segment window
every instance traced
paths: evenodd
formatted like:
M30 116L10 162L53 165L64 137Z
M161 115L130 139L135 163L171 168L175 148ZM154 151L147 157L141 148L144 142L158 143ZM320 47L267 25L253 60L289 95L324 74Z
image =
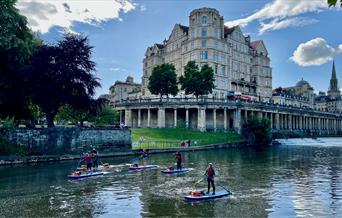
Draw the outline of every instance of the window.
M202 28L201 31L201 36L207 36L207 29L206 28Z
M215 64L214 73L217 74L218 72L218 66L219 65Z
M206 16L202 16L201 21L202 25L206 25L207 23L207 17Z
M215 29L214 28L213 37L218 38L218 31L219 30Z
M201 46L204 47L208 46L207 45L207 40L202 40L201 42Z
M222 74L224 77L225 73L225 67L226 66L222 65Z
M208 58L208 51L201 51L200 55L202 60L207 60Z
M191 49L194 49L194 41L192 41L191 44Z

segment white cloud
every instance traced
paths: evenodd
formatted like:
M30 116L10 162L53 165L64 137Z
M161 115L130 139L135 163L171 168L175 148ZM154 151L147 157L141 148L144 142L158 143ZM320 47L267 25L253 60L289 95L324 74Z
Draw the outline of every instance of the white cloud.
M16 6L20 11L24 15L28 18L28 23L32 30L36 32L47 33L51 27L58 26L68 31L73 31L73 26L74 22L84 23L97 26L102 22L114 19L120 19L120 13L126 13L137 8L137 4L129 0L87 0L46 0L42 1L34 0L18 0Z
M313 20L310 22L310 19L304 20L304 18L297 18L296 16L307 13L312 12L319 12L328 8L326 0L274 0L273 2L266 4L263 8L244 18L231 21L224 23L228 26L237 26L235 25L245 26L253 21L259 21L261 25L259 32L261 34L267 31L281 29L286 28L292 26L301 26L313 23ZM295 19L300 19L301 24L297 24Z
M112 72L120 71L122 69L117 67L112 67L108 69L110 70L108 71L114 71Z
M337 54L342 53L342 44L338 46L339 47L335 49L329 45L327 43L323 38L317 38L313 39L304 43L301 43L294 52L292 57L289 58L297 64L301 66L314 66L321 65L325 63L334 59Z
M274 30L285 29L283 28L298 26L304 26L310 24L316 23L319 21L315 19L304 18L300 17L295 17L293 18L292 18L280 20L277 18L268 23L265 23L261 22L261 27L259 30L259 34L262 34L267 31Z

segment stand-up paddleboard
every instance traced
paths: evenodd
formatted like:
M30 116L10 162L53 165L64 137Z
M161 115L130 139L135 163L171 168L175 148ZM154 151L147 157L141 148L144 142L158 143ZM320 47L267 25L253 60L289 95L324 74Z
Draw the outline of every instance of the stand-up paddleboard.
M174 174L185 173L189 171L189 169L185 168L183 168L179 170L175 169L169 170L171 169L166 169L161 171L162 173L167 174Z
M189 201L195 201L208 200L212 199L219 198L233 194L231 192L226 190L221 190L223 191L216 192L214 195L211 193L200 195L190 195L184 196L184 200Z
M147 169L156 168L159 166L157 165L146 165L136 166L132 165L128 167L130 168L128 169L133 170L142 170Z
M86 173L78 175L79 174L74 174L68 175L68 179L70 179L74 180L86 178L91 177L100 176L104 174L103 172L88 172L90 173Z

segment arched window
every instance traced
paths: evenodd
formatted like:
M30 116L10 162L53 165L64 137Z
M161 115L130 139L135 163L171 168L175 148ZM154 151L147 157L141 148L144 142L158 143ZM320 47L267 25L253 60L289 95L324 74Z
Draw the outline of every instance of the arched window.
M202 28L201 31L201 36L207 36L207 29L206 28Z
M201 21L202 24L205 25L207 24L207 17L206 16L202 16Z

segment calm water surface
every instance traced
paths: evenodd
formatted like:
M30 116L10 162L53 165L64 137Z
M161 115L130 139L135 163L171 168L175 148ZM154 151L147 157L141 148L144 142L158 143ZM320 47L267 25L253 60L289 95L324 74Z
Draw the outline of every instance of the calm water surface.
M67 162L56 164L45 164L26 166L4 167L0 168L0 217L142 217L177 216L230 217L341 217L342 211L342 147L290 146L283 145L260 151L252 149L233 149L187 153L183 153L185 166L193 169L188 174L173 176L160 174L160 169L137 172L128 171L126 164L130 162L132 158L114 158L102 160L117 166L104 176L80 181L68 181L65 176L76 167L77 162ZM216 184L218 190L220 185L227 187L233 192L233 196L206 202L190 203L183 201L183 196L191 190L204 190L206 185L204 181L194 184L200 180L208 162L213 162L217 172ZM170 164L174 163L174 158L169 154L151 155L149 162L163 167Z

